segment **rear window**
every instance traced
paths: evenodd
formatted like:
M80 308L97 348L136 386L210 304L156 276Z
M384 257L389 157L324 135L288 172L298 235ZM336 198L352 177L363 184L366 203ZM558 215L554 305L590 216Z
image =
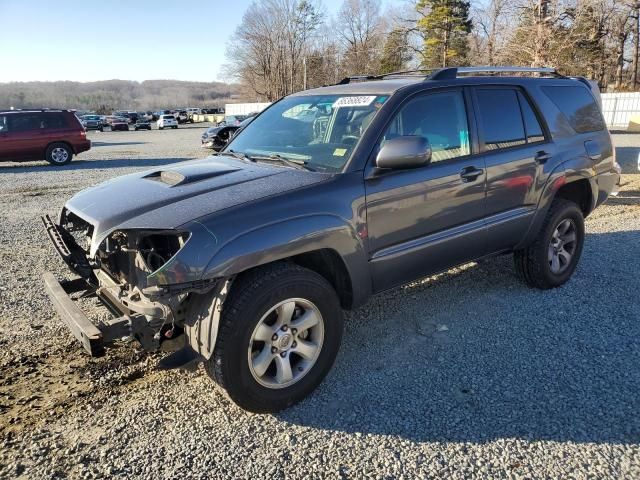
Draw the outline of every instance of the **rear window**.
M32 113L34 114L13 114L8 117L9 130L13 132L23 132L28 131L37 130L41 128L41 120L39 114Z
M170 120L174 119L174 116L172 115L164 115L163 118L166 119Z
M7 121L6 116L0 116L0 133L8 131Z
M565 116L574 130L578 133L582 133L599 131L606 128L601 112L595 100L589 91L584 87L577 85L575 86L552 86L542 87L543 91L560 110Z

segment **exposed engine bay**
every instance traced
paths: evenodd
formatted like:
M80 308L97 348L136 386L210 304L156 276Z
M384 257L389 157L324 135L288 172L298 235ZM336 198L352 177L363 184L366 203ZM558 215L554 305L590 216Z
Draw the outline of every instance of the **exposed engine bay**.
M110 340L123 336L133 336L147 350L156 350L162 346L168 350L174 350L184 344L185 314L193 294L206 292L212 289L216 282L193 283L182 285L160 285L155 275L167 266L188 240L190 233L171 230L142 230L114 231L101 242L93 258L88 258L94 229L91 224L65 208L61 214L59 224L55 224L47 217L43 218L45 226L57 249L67 264L87 282L87 290L82 296L95 295L116 317L107 325L102 325L100 330L110 333L104 335Z

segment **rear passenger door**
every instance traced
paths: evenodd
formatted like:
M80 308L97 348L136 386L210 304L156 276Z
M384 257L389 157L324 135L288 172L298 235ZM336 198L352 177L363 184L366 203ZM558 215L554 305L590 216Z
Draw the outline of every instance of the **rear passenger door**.
M487 170L486 219L488 234L489 253L496 252L512 248L523 238L531 221L537 205L537 183L540 179L544 163L553 155L553 147L540 116L524 91L516 87L504 86L474 87L474 104L478 126L478 132L480 151Z
M39 113L16 113L7 115L8 123L8 158L15 160L19 160L40 159L41 156L39 147L41 120Z

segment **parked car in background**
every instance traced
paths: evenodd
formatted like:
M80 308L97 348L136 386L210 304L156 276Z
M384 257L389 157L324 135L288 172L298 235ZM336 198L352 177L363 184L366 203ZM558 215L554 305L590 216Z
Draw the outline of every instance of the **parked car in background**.
M222 121L218 123L218 126L238 126L241 122L247 118L247 116L245 115L229 115L224 117Z
M86 130L97 130L102 132L104 128L104 124L101 117L98 115L83 115L80 119L82 124Z
M111 121L110 125L112 131L128 131L129 129L129 118L127 117L114 117Z
M233 136L240 126L209 127L201 136L201 146L205 148L210 148L217 151L223 148Z
M202 112L200 108L192 107L190 107L185 109L188 115L201 114Z
M175 116L177 122L180 124L186 123L189 119L189 117L186 111L184 110L176 110L174 113L174 118Z
M92 143L87 139L85 128L73 112L66 110L13 110L9 111L0 111L0 161L46 160L53 165L63 165L69 163L73 156L90 149Z
M150 121L143 118L144 117L139 117L134 126L134 130L136 131L144 129L148 130L152 130Z
M160 130L162 130L165 128L171 128L176 129L178 128L178 124L176 120L174 115L170 115L164 114L159 117L159 118L157 122L157 125Z
M143 113L143 118L148 121L153 121L157 119L155 118L154 117L153 112L149 111Z

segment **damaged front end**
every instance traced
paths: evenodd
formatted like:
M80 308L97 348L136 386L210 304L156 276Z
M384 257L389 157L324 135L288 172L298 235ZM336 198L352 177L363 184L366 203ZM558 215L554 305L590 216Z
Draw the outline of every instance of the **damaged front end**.
M223 287L224 282L194 279L195 275L176 258L188 242L193 232L168 229L136 229L114 230L96 244L94 226L69 210L63 209L57 224L48 215L42 218L46 230L55 248L65 262L79 278L59 282L50 272L44 275L46 289L62 319L88 352L94 356L102 354L106 344L124 337L131 337L138 341L145 350L177 350L185 345L185 321L189 307L194 297ZM113 315L113 319L97 324L92 323L77 305L77 299L96 296Z

